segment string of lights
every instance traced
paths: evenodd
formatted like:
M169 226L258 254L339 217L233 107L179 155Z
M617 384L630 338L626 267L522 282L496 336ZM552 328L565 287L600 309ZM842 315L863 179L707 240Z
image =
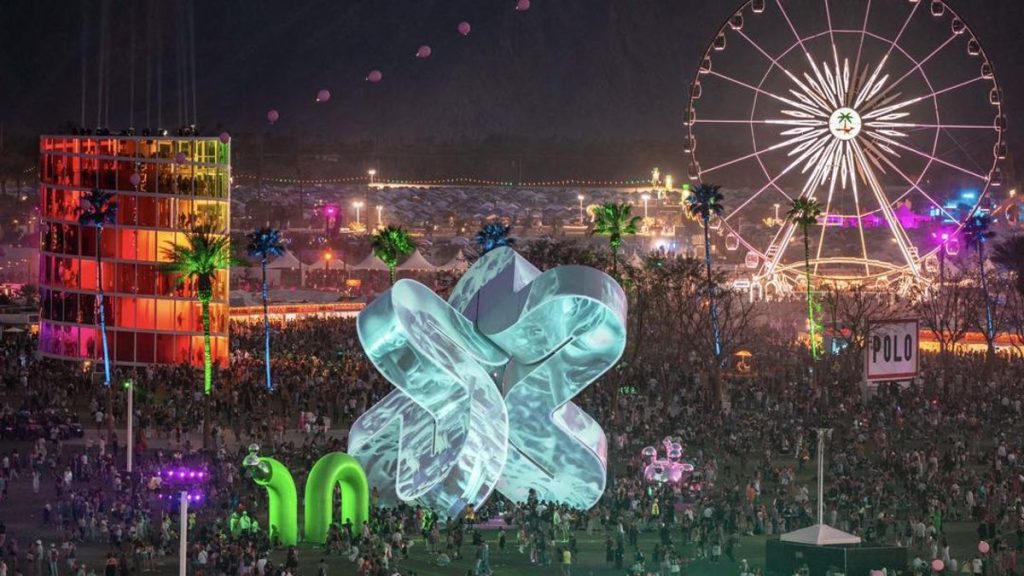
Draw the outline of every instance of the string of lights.
M606 187L637 187L642 186L651 187L650 179L612 180L560 179L556 180L524 181L517 182L469 177L452 177L446 178L411 180L387 179L374 178L372 186L423 186L468 185L504 187L547 187L570 186ZM369 176L355 176L351 177L313 179L270 177L263 177L262 181L281 184L312 185L356 183L371 184ZM260 181L259 175L243 174L233 174L235 180L252 181Z

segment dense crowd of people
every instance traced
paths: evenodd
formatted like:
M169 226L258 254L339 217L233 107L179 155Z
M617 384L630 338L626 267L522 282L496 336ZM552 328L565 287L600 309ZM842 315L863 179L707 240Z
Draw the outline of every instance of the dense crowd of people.
M568 575L581 560L579 538L604 541L604 563L619 574L680 574L693 562L735 562L742 574L762 570L736 554L742 536L773 536L816 523L814 464L817 428L829 428L824 522L873 543L906 546L918 572L929 571L931 560L941 560L950 573L1019 574L1018 555L1024 546L1024 466L1020 428L1024 380L1016 363L979 356L927 357L920 378L909 386L883 385L869 395L859 383L813 381L799 352L765 361L749 375L727 375L729 410L712 410L708 383L673 363L636 359L622 364L574 400L603 426L609 441L609 479L605 496L592 511L572 510L553 502L512 503L497 495L459 519L437 518L417 508L373 509L371 522L354 533L334 525L324 548L313 551L289 549L276 565L270 553L276 544L267 530L265 493L247 478L241 463L251 442L288 465L300 487L313 463L326 452L345 449L347 424L393 389L361 354L352 319L307 319L274 328L274 392L268 392L263 378L262 325L234 326L231 365L217 374L213 396L203 398L194 368L155 367L117 375L134 379L135 438L123 438L125 390L115 386L109 396L88 373L35 357L30 337L10 338L0 343L0 373L4 394L0 415L78 414L87 430L85 441L44 434L0 454L0 521L0 575L130 574L175 562L178 526L169 494L151 483L166 466L188 465L209 471L202 504L191 515L189 562L204 574L289 575L327 573L320 556L343 555L359 575L407 575L410 550L441 567L467 556L478 574L492 573L492 557L512 554ZM699 489L644 484L641 450L667 436L678 439L695 465ZM9 487L30 484L39 512L30 519L10 517ZM123 472L124 448L131 440L137 457L134 475ZM80 560L85 549L108 552L102 562ZM209 416L211 445L203 451L203 419ZM950 533L950 526L970 526L970 535Z

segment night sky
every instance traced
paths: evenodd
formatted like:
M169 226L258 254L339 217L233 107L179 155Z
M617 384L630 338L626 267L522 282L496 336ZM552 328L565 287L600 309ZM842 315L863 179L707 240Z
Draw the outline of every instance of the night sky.
M209 133L227 129L237 136L268 130L265 113L275 107L282 116L274 131L285 136L351 142L372 136L395 142L478 141L496 137L565 138L583 142L678 141L685 132L680 121L686 102L687 88L705 46L738 2L731 0L534 0L528 13L515 12L515 0L220 0L195 3L196 80L199 124ZM97 125L97 43L101 33L101 0L13 0L0 9L0 118L9 137L54 131L66 121L79 122L81 99L82 28L86 30L87 127ZM110 0L108 23L111 42L109 116L112 129L128 125L131 31L136 31L135 127L146 125L147 51L155 73L156 43L147 39L147 14L157 2L130 2ZM949 4L977 31L1003 84L1011 126L1011 144L1019 141L1013 124L1024 96L1022 27L1024 16L1019 0L950 0ZM177 36L187 3L163 2L160 15L163 44L163 125L173 128L179 120ZM434 56L424 61L413 57L419 44L431 44ZM374 85L363 80L370 69L383 70L384 82ZM313 98L322 87L333 93L330 103L317 105ZM474 26L469 38L460 37L455 27L464 19ZM156 124L155 95L150 104L151 124ZM907 6L907 0L875 0Z

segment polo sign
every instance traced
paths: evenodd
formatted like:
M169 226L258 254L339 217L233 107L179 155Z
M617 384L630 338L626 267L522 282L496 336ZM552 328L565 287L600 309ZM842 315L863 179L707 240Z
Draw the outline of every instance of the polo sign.
M865 346L865 373L867 381L883 381L906 380L914 378L918 374L919 336L918 320L898 320L872 323Z

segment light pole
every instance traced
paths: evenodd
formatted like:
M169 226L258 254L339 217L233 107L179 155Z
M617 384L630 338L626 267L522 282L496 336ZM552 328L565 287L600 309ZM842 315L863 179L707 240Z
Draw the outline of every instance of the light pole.
M660 169L656 167L652 169L651 178L652 188L656 188L660 179Z
M133 452L134 448L133 427L134 414L133 411L133 390L134 388L132 379L126 379L123 384L127 392L127 431L126 435L127 445L127 462L126 469L130 476L133 470Z
M333 255L330 251L326 251L324 255L325 265L325 274L329 273L330 267L330 263L333 257Z
M579 203L579 212L580 226L584 225L584 211L583 202L585 197L582 193L577 196Z
M179 521L179 576L187 576L187 547L189 522L188 517L190 502L201 504L203 499L202 486L206 482L207 475L205 470L178 468L164 470L160 475L162 488L160 494L162 500L166 495L173 505L173 498L178 497Z
M945 267L945 258L948 247L949 234L944 232L941 236L942 240L942 245L939 251L940 275L940 287L944 286L945 274L944 275Z
M775 203L774 205L773 203L774 211L774 216L773 223L778 224L780 223L779 218L779 213L780 205L779 203Z
M188 491L184 490L179 493L179 514L180 518L179 531L179 576L187 576L187 544L188 522L188 509L189 495Z
M673 176L670 174L665 176L665 188L667 193L671 192L673 188L674 181Z
M832 428L816 428L818 443L817 447L818 457L818 505L817 524L824 525L823 519L824 507L824 494L823 490L824 482L824 453L825 437L831 435Z
M361 209L364 204L362 201L356 201L352 203L356 211L356 219L355 217L356 224L360 224L360 219Z
M645 224L648 217L648 203L650 199L650 195L645 193L641 197L643 201L644 205L644 216Z
M383 206L378 204L376 207L377 217L377 227L378 229L382 227L382 214Z
M374 180L377 173L376 169L368 169L367 173L369 177L369 184L371 187L374 183Z

